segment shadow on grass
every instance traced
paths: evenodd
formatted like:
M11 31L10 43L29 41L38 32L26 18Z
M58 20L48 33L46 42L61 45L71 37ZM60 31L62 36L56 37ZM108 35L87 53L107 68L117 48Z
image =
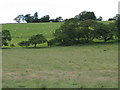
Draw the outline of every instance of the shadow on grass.
M77 44L80 45L103 45L114 44L118 44L119 43L116 39L116 41L104 42L94 42L94 41L87 43L81 44Z
M117 44L119 42L117 41L114 41L110 42L94 42L91 44Z
M50 48L48 47L25 47L23 48L30 49L39 49Z
M72 45L64 46L66 45L59 46L61 45L57 46L53 46L39 47L22 47L20 48L27 49L42 49L56 47L63 47L76 46L83 46L96 45L104 45L115 44L119 44L120 46L120 43L117 39L116 41L102 42L97 42L93 41L86 43L77 43ZM21 49L18 47L13 47L15 48L7 47L4 47L0 48L1 49L14 49L18 48Z
M12 49L9 47L3 47L1 48L0 49Z

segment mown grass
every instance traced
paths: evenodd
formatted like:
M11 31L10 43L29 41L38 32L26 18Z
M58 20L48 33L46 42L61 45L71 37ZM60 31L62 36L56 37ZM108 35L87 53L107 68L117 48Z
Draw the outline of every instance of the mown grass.
M2 53L3 61L3 87L6 88L13 88L17 87L22 88L117 88L118 86L118 47L117 43L103 43L101 44L95 44L83 45L64 47L57 47L37 48L20 48L4 49L2 50L3 54Z

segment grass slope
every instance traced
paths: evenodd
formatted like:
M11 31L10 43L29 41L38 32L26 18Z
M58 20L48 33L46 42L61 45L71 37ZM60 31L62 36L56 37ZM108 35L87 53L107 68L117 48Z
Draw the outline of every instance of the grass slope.
M118 82L118 70L117 72L118 64L118 45L115 43L108 43L110 44L105 43L107 44L102 44L84 45L78 46L60 47L40 48L35 49L33 48L26 49L20 48L7 49L3 49L3 87L5 88L9 87L10 88L20 87L19 88L23 87L24 88L117 88Z
M11 34L13 39L11 43L15 43L16 44L21 41L25 40L29 40L27 39L33 35L38 34L42 34L48 39L53 37L53 35L52 35L55 31L58 27L59 28L62 23L27 23L29 24L23 23L25 24L3 24L2 26L2 30L7 30L5 29L10 30Z

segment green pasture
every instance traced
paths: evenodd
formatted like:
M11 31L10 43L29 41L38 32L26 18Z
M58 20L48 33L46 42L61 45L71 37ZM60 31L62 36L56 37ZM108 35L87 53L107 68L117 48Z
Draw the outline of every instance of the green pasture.
M17 43L24 40L28 40L28 38L29 38L33 35L39 34L43 34L47 39L52 38L53 38L53 34L55 31L55 30L59 28L62 23L31 23L25 24L27 23L24 23L20 24L3 24L2 26L2 30L10 30L12 37L12 41L9 43L15 43L13 44L17 45Z
M117 88L118 86L118 47L117 43L103 43L99 44L95 44L83 45L64 47L57 47L37 48L18 48L4 49L2 50L3 72L3 87L6 88Z
M41 44L40 46L39 44L37 48L30 47L26 48L22 48L17 46L13 47L14 48L6 48L2 49L2 87L5 88L117 88L118 86L118 43L116 42L109 42L105 43L101 41L95 41L97 42L86 44L85 46L84 44L72 46L60 47L62 46L54 47L56 46L52 47L47 46L47 43ZM53 38L52 33L58 28L59 28L62 23L31 23L27 24L3 24L2 26L2 30L10 30L13 40L9 43L15 43L13 44L17 45L17 43L21 41L26 40L31 36L40 33L38 34L42 34L48 39L49 39ZM105 23L110 23L108 22L102 22Z

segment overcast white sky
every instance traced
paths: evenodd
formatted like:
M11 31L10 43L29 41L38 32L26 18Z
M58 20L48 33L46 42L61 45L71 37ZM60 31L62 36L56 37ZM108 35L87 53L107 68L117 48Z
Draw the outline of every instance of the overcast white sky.
M32 14L32 15L36 12L38 12L40 18L45 15L50 15L51 18L55 18L59 16L61 16L64 18L62 19L71 18L83 11L94 11L97 17L102 16L104 20L108 20L106 19L111 18L114 16L118 13L118 1L120 1L120 0L1 0L0 3L0 12L1 10L0 19L0 23L12 23L16 22L13 20L17 15L24 14Z

